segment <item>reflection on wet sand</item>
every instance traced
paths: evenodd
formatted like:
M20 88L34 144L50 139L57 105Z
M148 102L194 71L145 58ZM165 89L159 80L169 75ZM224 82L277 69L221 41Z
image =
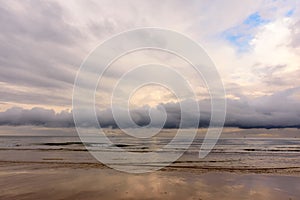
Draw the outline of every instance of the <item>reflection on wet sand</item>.
M28 165L2 166L0 176L0 186L1 190L0 199L204 199L254 199L258 200L263 199L299 199L300 195L300 177L294 176L285 176L252 174L217 173L215 172L202 174L185 171L159 171L147 174L137 175L118 172L111 169L83 168L77 168L65 167L48 169L48 166L30 164Z

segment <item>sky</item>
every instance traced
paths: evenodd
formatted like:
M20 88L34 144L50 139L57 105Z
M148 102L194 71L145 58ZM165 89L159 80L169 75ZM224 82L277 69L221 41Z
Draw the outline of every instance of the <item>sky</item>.
M104 41L114 35L127 30L144 27L158 27L173 30L187 35L202 46L215 64L225 87L227 103L227 113L225 125L249 128L254 127L300 127L300 43L300 17L299 0L237 0L184 1L170 0L161 1L135 0L120 1L115 0L37 1L30 0L10 1L0 0L0 125L22 125L73 126L72 109L72 96L74 80L81 64L91 51ZM143 62L166 62L190 77L189 81L195 85L201 112L200 125L206 126L210 117L209 97L202 80L197 79L192 70L188 70L188 64L179 59L163 53L148 50L131 54L115 62L108 72L102 85L105 89L96 93L99 122L104 126L114 126L115 124L109 105L109 95L110 87L127 68ZM186 99L177 100L172 92L157 86L148 86L133 94L131 101L132 117L138 124L145 125L149 123L148 108L159 110L159 106L163 106L168 114L166 127L176 127L180 118L179 102ZM199 114L189 109L190 116Z

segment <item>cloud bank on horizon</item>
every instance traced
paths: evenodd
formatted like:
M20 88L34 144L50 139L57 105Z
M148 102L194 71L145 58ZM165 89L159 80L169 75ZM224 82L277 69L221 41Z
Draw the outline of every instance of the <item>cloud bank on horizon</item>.
M56 0L48 1L0 1L0 68L0 125L21 125L74 126L71 108L73 83L80 64L97 45L113 35L126 30L141 27L158 27L170 29L186 34L202 45L215 63L224 84L227 95L227 116L225 125L241 127L300 127L300 57L300 16L299 1L289 0L245 0L242 4L239 0L221 1L155 1L137 0L123 1L119 0L83 1L60 1ZM105 77L104 90L97 93L98 118L105 127L115 126L109 107L109 87L120 75L128 65L134 65L146 60L159 62L166 61L171 65L185 70L187 65L175 59L171 59L166 55L161 55L151 52L140 52L114 63L115 67L111 69ZM165 127L177 127L180 120L180 110L175 99L161 88L149 88L145 91L137 93L133 101L132 118L141 126L149 123L148 107L158 108L163 105L168 115ZM199 126L207 126L210 115L209 99L201 82L198 88L201 121ZM190 71L191 83L198 81ZM198 114L189 111L191 117Z

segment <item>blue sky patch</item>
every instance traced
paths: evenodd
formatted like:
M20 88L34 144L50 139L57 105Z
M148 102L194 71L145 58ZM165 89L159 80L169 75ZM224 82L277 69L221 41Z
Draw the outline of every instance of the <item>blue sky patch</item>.
M254 30L255 28L268 23L269 21L270 20L263 19L258 12L255 12L247 17L241 24L235 27L233 27L227 30L222 33L222 37L224 38L232 44L237 48L238 52L245 52L250 50L250 41L253 39L254 35Z
M260 16L258 12L256 12L254 13L249 16L248 17L248 18L244 20L243 24L247 25L251 27L257 27L257 26L265 24L269 22L269 21L264 19Z
M239 52L247 52L250 48L249 42L253 39L253 35L249 34L242 34L244 33L238 34L229 34L225 33L225 39L227 40L237 48Z
M287 17L291 17L294 13L294 9L292 9L288 11L285 15Z

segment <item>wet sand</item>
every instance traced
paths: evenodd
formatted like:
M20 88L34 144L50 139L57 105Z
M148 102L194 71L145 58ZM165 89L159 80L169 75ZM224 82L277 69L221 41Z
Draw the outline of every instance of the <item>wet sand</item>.
M297 174L291 175L259 174L239 172L235 173L211 171L199 171L184 169L166 169L150 173L137 175L119 172L108 168L95 165L93 166L84 166L38 163L10 163L0 164L0 189L1 187L0 199L50 199L83 199L87 200L100 199L200 199L204 200L227 199L233 200L238 199L253 199L260 200L270 199L279 200L286 199L288 200L300 198L300 176Z

